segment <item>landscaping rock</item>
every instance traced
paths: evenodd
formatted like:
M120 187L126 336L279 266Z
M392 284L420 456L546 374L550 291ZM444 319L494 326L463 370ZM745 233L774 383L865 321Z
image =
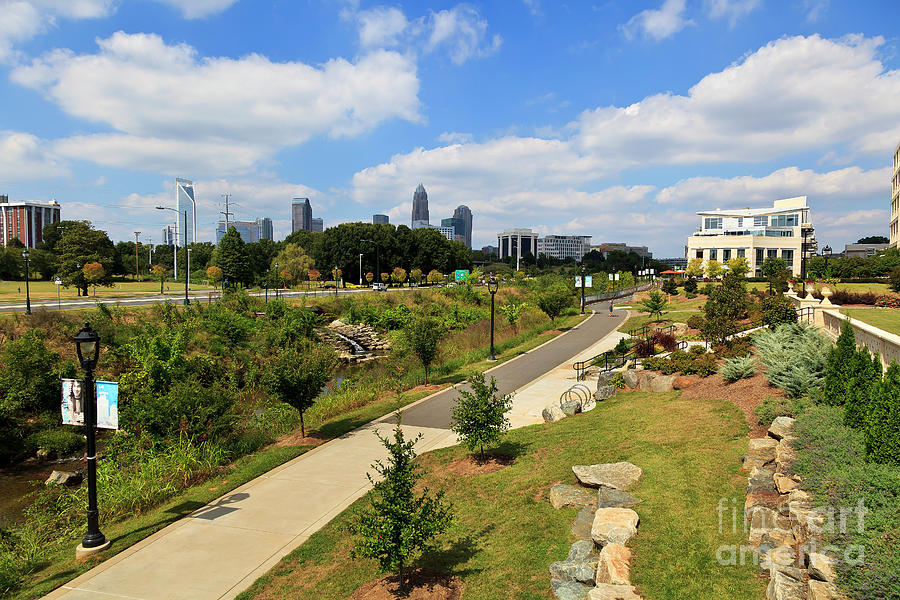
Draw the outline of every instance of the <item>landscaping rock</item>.
M78 485L82 482L83 478L82 474L70 471L61 471L53 470L52 472L44 484L49 484L53 483L66 486L74 486Z
M609 386L612 380L616 373L615 371L604 371L599 374L598 378L597 389L605 386Z
M749 440L749 448L747 453L744 458L743 467L748 470L752 470L755 467L763 467L775 460L776 456L776 452L779 442L772 438L767 437L765 438L757 438Z
M778 470L782 471L782 472L791 470L796 459L797 458L796 453L788 439L783 439L777 443L775 454L775 464Z
M572 467L574 474L582 484L592 487L604 486L621 490L626 490L640 479L643 470L629 462L612 463L591 465L577 465Z
M573 416L581 411L581 402L578 400L567 400L560 405L560 408L566 416Z
M792 577L783 571L776 571L770 581L767 590L767 596L768 600L803 600L803 587L799 580Z
M681 376L675 378L673 382L673 389L678 390L685 389L693 385L694 381L688 377Z
M592 489L566 484L557 484L551 487L549 497L551 505L556 509L569 506L576 507L588 507L594 505L597 500L596 495Z
M641 391L645 392L649 392L651 383L650 383L657 375L656 373L648 371L641 371L639 375L639 379L637 388Z
M764 574L770 576L774 571L782 570L787 567L793 567L797 560L796 552L791 546L779 546L769 549L763 555L761 551L760 566L760 571Z
M600 584L592 590L587 596L588 600L643 600L637 594L634 587L627 585Z
M780 440L786 437L790 437L792 434L794 422L793 418L781 416L775 419L768 431L768 435L777 440Z
M813 552L809 554L809 563L808 570L810 578L826 582L835 582L837 577L835 569L834 560L828 556L820 553Z
M562 410L557 404L551 404L542 410L542 416L545 422L551 423L559 421L566 417L565 413Z
M790 477L780 474L775 474L774 479L777 491L781 494L786 494L798 487L799 483Z
M550 572L553 579L564 581L574 581L594 586L597 563L599 559L596 555L592 556L594 546L591 541L581 540L573 544L565 561L554 562L550 567Z
M600 553L596 571L596 583L601 583L619 585L630 585L629 571L630 567L631 552L626 546L614 543L610 543L603 547Z
M843 600L847 597L840 593L836 585L832 583L814 580L808 580L808 600Z
M637 372L633 369L627 369L622 371L623 379L626 385L630 388L634 389L638 387L639 383L639 376Z
M551 579L551 587L555 598L559 600L583 600L588 598L589 593L592 589L591 587L577 582L555 579Z
M626 492L605 486L601 486L598 490L597 497L597 508L631 508L642 502Z
M591 531L593 523L595 509L590 506L586 506L580 510L577 514L571 529L573 536L579 540L587 540L592 542Z
M592 410L596 407L596 402L592 397L583 403L581 408L581 412L588 412Z
M650 380L650 392L661 393L672 391L674 388L675 375L658 375Z
M592 398L596 401L600 401L605 400L614 396L617 390L615 386L608 385L599 387L594 393Z
M769 492L773 493L776 491L774 479L774 473L770 470L759 467L754 467L748 479L748 493Z
M592 528L592 540L602 547L610 543L625 544L637 533L639 518L635 510L624 508L601 508L596 511Z
M789 518L780 516L773 509L758 506L751 509L749 517L750 528L749 535L749 541L752 546L759 547L762 543L767 543L773 547L785 545L792 546L797 542Z

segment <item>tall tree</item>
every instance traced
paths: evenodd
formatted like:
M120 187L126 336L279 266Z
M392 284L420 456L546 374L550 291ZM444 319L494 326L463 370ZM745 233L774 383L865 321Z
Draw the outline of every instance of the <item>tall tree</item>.
M314 402L327 382L331 379L337 362L334 352L320 344L298 350L294 347L288 347L281 350L270 364L264 377L264 381L272 395L279 400L291 405L299 411L301 424L301 436L305 437L304 413Z
M82 268L89 263L98 262L103 266L104 276L93 285L111 285L111 276L115 262L115 246L104 231L94 229L88 221L70 221L55 246L59 257L58 274L61 278L64 285L77 287L83 294L87 295L87 282Z
M306 252L303 248L296 244L288 243L284 247L271 262L273 269L275 261L279 264L278 268L280 272L289 271L292 282L297 282L306 280L310 271L314 265L314 261Z
M234 227L230 227L219 243L218 254L219 267L223 269L223 276L232 284L241 284L246 285L250 283L249 259L244 242Z

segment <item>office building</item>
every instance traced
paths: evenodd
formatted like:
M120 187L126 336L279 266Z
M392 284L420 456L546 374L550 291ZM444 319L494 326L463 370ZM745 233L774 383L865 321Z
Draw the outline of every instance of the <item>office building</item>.
M382 214L374 214L372 220L373 224L389 224L389 216Z
M453 227L439 226L441 227L433 227L436 229L447 239L450 241L454 241L455 237L455 231Z
M498 239L499 257L501 260L511 257L515 257L518 261L523 256L530 254L536 257L538 234L530 229L524 228L509 229L497 234Z
M257 240L274 240L274 236L273 223L271 218L258 218L255 222L258 234L257 236Z
M465 244L466 243L465 230L465 222L462 218L453 217L442 219L441 226L451 228L455 234L449 239L452 241L458 241Z
M900 143L895 149L893 160L891 188L892 190L890 215L889 236L889 241L892 247L900 249Z
M181 233L180 245L182 246L194 243L196 240L196 205L193 185L192 181L180 178L175 178L176 204L176 209L178 212L179 218L178 228ZM187 227L185 228L185 210L187 213Z
M259 230L256 221L236 221L232 220L227 223L227 228L234 228L245 243L250 243L258 241L259 237ZM225 221L218 221L216 231L216 243L219 244L227 231Z
M687 264L687 258L663 258L658 261L665 264L669 269L679 271L685 271Z
M324 229L324 224L322 218L312 218L310 223L311 227L310 226L310 231L322 233Z
M453 216L454 219L461 219L463 222L463 229L462 234L464 237L464 242L467 247L471 249L472 245L471 237L472 235L472 212L466 205L460 205L455 210Z
M411 228L429 227L429 221L428 198L424 186L420 183L414 192L413 199L411 223Z
M176 246L176 230L174 225L167 225L162 229L161 236L161 245Z
M847 244L842 255L845 257L866 258L871 257L886 249L891 247L891 244L860 244Z
M292 233L301 230L312 231L312 210L309 198L296 197L292 199Z
M652 254L647 246L632 246L625 243L607 243L591 246L590 250L595 250L600 252L605 257L610 251L621 251L627 253L634 253L646 259L652 258Z
M498 256L498 247L487 245L489 246L483 246L481 249L482 254L486 257L491 255Z
M2 231L0 238L5 247L11 240L18 239L26 248L33 248L39 243L43 241L43 227L60 221L60 204L54 199L46 203L19 201L10 201L7 195L0 195L0 227Z
M538 239L536 256L543 255L560 260L573 259L579 262L590 250L590 241L592 236L564 235L549 235L542 238Z
M698 212L700 227L688 239L687 260L700 258L707 262L712 259L722 263L732 258L741 257L748 259L751 273L759 276L761 267L766 258L782 258L795 276L801 275L804 267L803 259L812 256L816 250L816 242L806 196L776 200L771 208L715 210Z

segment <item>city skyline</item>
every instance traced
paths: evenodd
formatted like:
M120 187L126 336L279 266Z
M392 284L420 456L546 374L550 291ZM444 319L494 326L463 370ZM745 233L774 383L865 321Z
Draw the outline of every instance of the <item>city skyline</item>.
M539 2L399 7L360 2L319 5L228 0L200 4L179 0L138 3L84 0L75 11L64 4L19 2L2 6L20 27L0 34L0 192L17 201L45 202L54 197L66 206L65 218L88 219L116 239L129 240L133 230L159 231L171 220L154 206L171 204L177 175L190 174L197 200L197 240L212 240L223 194L232 194L237 221L272 214L276 239L292 229L284 198L308 197L327 227L382 212L395 223L406 223L411 210L410 188L420 181L428 184L431 214L449 218L461 204L477 214L470 245L494 244L497 230L532 226L541 234L587 235L651 246L657 255L677 256L697 210L764 204L804 194L817 214L818 237L836 248L865 235L888 235L893 151L900 140L900 106L890 100L900 91L900 58L891 26L900 8L887 0L851 6L819 1L724 0L718 3L663 0L558 6ZM291 43L285 31L298 22L312 30L302 47Z

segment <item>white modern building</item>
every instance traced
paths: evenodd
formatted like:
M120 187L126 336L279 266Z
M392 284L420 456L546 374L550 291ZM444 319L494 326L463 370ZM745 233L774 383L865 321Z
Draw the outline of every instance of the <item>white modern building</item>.
M892 247L900 249L900 145L899 143L894 152L893 161L891 187L892 189L889 234L889 240Z
M178 230L184 230L184 212L187 211L187 227L186 231L181 231L181 246L192 244L196 241L196 204L194 194L194 190L192 181L180 178L175 178L176 202L176 209L178 212Z
M516 228L509 229L497 234L498 239L499 257L501 261L509 257L516 257L519 261L522 256L530 254L537 257L537 248L538 234L532 230L527 228Z
M43 227L60 221L60 204L54 199L46 203L19 201L10 201L7 195L0 195L0 240L5 247L11 240L18 239L26 248L33 248L39 243L43 241Z
M564 260L571 258L579 262L590 250L590 244L592 236L566 235L549 235L538 239L536 256L543 254L549 257Z
M435 227L446 239L450 241L454 241L455 231L455 227L439 226Z
M771 208L720 209L698 212L701 226L688 239L687 260L701 258L706 263L712 259L722 263L732 258L743 257L749 261L750 273L759 275L762 264L766 258L782 258L795 276L799 276L803 268L803 258L812 256L816 250L816 242L806 196L776 200Z

